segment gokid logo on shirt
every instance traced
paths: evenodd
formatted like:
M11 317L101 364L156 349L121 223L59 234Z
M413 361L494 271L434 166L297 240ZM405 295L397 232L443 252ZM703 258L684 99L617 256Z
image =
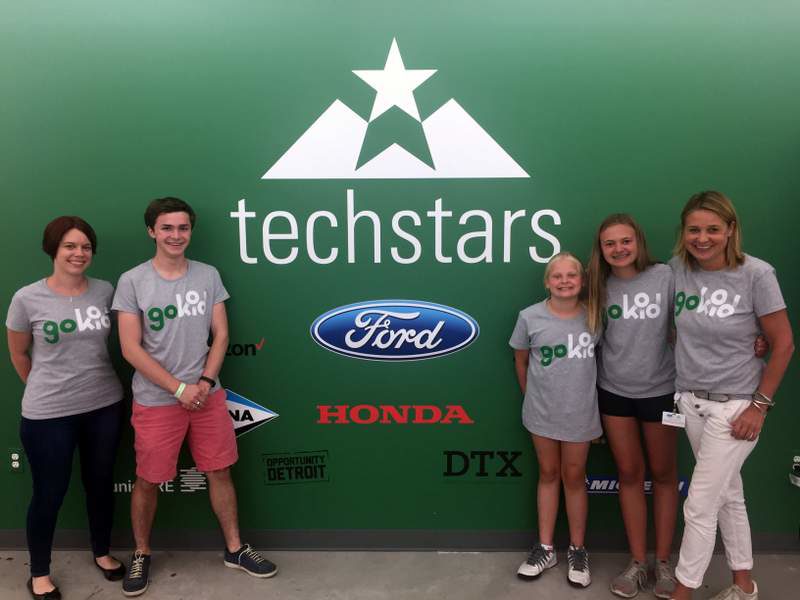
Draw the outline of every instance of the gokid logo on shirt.
M573 333L568 335L567 345L559 344L553 347L549 346L544 346L540 347L541 363L545 367L551 364L555 358L573 358L582 359L594 357L594 346L591 335L587 332L583 332L578 337L578 344L575 346Z
M707 287L701 288L699 297L695 295L687 296L684 291L677 292L675 298L675 317L679 316L684 309L690 310L695 310L699 314L706 314L711 317L715 316L722 319L731 316L734 312L740 301L741 297L739 294L734 295L731 303L728 303L729 293L726 289L716 289L706 300L706 295L708 291Z
M629 300L629 294L623 294L622 306L616 304L609 306L607 312L610 318L615 319L623 318L624 319L655 319L661 314L661 293L655 293L655 302L651 302L650 297L646 292L640 292L634 295L632 304Z
M200 294L194 290L189 290L182 297L181 294L176 294L176 304L170 304L163 308L153 307L147 310L147 317L150 321L149 328L155 331L160 331L164 326L167 320L171 320L188 316L205 315L207 303L207 292L203 291L203 300L200 299Z
M49 320L44 322L42 328L44 335L44 339L47 343L54 344L59 342L61 333L66 334L72 333L76 331L97 330L104 328L110 328L111 322L107 308L101 309L93 305L91 305L86 308L84 317L81 309L75 309L75 319L64 319L60 323Z

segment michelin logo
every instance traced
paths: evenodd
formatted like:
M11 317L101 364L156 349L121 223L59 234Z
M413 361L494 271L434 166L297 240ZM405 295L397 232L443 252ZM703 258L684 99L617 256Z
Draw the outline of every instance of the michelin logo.
M602 476L586 476L586 486L588 494L604 495L615 494L619 494L619 483L618 478ZM681 496L686 497L688 493L688 479L681 477L678 481L678 491ZM644 480L644 490L645 494L652 494L653 484L652 480Z
M238 437L252 430L273 420L279 416L277 413L250 400L236 393L229 389L226 389L226 401L228 412L232 420L236 436Z
M506 152L467 112L455 99L450 99L423 120L420 115L414 96L414 90L438 71L431 69L406 69L396 39L392 40L384 69L352 70L353 74L375 90L376 94L369 120L364 119L337 98L322 114L266 172L261 179L406 179L529 178L528 174ZM363 164L359 162L369 126L394 107L420 124L433 166L427 164L397 143L393 143Z

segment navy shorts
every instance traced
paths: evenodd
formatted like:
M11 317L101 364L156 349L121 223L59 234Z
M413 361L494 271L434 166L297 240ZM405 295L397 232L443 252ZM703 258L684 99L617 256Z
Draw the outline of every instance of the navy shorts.
M663 411L672 412L674 405L674 392L662 396L641 398L631 398L618 395L598 387L598 400L599 412L603 415L626 417L633 417L644 422L661 422Z

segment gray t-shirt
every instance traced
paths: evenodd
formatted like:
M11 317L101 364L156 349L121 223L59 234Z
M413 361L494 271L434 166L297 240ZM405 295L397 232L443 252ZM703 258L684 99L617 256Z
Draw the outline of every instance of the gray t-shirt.
M149 260L122 274L119 281L112 305L113 310L142 315L142 348L176 379L189 384L195 384L202 374L209 349L208 341L214 305L230 298L216 269L209 265L189 260L186 273L177 280L162 279ZM176 398L169 392L147 379L137 371L134 375L132 387L135 401L144 406L163 406L177 403ZM220 386L218 379L212 391Z
M753 345L759 332L758 318L786 308L773 267L760 259L745 254L745 262L737 268L715 271L691 270L676 256L669 262L675 274L675 324L677 331L676 359L677 373L677 391L703 391L733 394L751 394L756 390L761 378L764 362L754 355Z
M583 442L598 438L602 433L597 403L595 347L597 336L591 335L587 327L585 311L573 319L562 319L552 314L543 300L521 311L509 342L513 349L530 351L525 396L522 411L523 424L530 433L561 441Z
M15 293L8 310L6 325L9 330L32 333L31 367L22 401L22 416L29 419L48 419L84 413L111 405L122 400L122 387L111 365L107 345L112 323L109 312L109 307L114 290L109 282L88 278L88 289L77 297L62 296L50 289L44 279L23 287Z
M672 321L673 275L671 268L664 264L655 264L629 280L610 275L607 282L606 325L598 352L598 386L612 393L631 398L647 398L673 393L675 388L675 372L673 348L667 342Z

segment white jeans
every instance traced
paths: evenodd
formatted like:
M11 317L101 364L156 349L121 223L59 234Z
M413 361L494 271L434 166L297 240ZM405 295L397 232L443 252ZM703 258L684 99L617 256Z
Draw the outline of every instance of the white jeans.
M753 564L750 528L747 515L740 471L744 462L755 446L755 442L732 438L730 422L750 404L750 400L733 400L723 403L699 399L690 392L680 392L679 408L686 419L686 430L696 461L684 509L685 524L678 564L675 571L676 577L682 584L690 588L700 588L715 546L717 523L721 532L728 565L731 570L751 570Z

